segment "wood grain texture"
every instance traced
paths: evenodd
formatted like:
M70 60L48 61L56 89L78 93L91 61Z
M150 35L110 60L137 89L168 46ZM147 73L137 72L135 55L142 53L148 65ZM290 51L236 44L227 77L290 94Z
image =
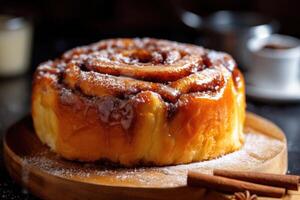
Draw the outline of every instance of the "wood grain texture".
M246 170L284 174L287 169L287 149L285 137L283 133L277 126L266 120L248 112L245 126L246 140L245 144L242 149L238 151L213 160L183 165L160 167L146 167L124 168L106 162L92 163L84 163L67 161L61 158L51 151L44 145L40 143L33 130L31 117L27 117L14 125L8 131L4 140L4 155L6 166L11 176L19 183L25 186L30 192L43 199L58 199L63 195L64 199L179 199L228 199L225 195L204 189L200 188L186 187L186 174L188 169L198 170L202 172L211 173L213 168ZM295 199L294 195L300 197L297 193L293 192L284 199Z

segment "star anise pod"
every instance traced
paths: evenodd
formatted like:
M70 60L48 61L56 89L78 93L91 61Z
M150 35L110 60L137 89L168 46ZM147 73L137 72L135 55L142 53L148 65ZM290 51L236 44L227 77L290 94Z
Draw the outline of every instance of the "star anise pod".
M232 199L233 200L257 200L257 195L253 194L252 196L248 190L244 192L238 192L234 193L234 195Z

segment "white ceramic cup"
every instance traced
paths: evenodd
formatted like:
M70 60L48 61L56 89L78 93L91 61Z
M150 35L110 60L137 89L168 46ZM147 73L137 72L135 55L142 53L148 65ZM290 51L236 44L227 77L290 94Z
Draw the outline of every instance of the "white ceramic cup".
M291 90L294 88L299 87L300 81L300 41L296 38L289 36L275 34L265 38L251 38L247 44L249 58L250 58L247 64L247 68L246 79L247 83L253 86L258 87L269 89L274 89L278 90L287 89ZM266 45L270 45L267 49ZM274 47L270 47L271 44Z

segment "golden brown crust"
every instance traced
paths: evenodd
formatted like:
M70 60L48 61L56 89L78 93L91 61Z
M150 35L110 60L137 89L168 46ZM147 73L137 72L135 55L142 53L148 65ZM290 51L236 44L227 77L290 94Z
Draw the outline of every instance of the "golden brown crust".
M93 161L101 159L106 159L129 166L137 164L141 162L145 164L166 165L192 162L214 158L238 149L242 145L243 139L242 129L244 121L245 107L244 81L233 60L228 54L207 50L197 46L155 39L143 38L145 39L120 39L104 40L89 46L76 48L66 53L59 59L41 64L35 73L32 97L32 113L36 131L41 141L47 144L56 152L65 158L86 161Z

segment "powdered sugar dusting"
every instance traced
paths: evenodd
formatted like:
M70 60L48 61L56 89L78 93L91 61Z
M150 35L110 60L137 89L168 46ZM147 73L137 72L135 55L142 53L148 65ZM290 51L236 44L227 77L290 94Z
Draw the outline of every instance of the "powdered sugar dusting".
M236 168L240 170L254 170L259 166L264 163L266 159L271 158L275 156L282 151L284 147L284 143L281 141L264 135L252 133L247 133L245 144L241 150L231 153L217 159L207 161L181 165L162 167L149 167L127 168L122 168L117 166L107 165L100 163L95 164L91 163L84 163L64 160L55 154L47 149L30 156L25 157L23 160L24 166L34 166L39 168L43 171L52 175L70 179L98 184L113 185L120 185L146 187L171 187L185 185L186 183L186 176L187 170L194 169L206 173L210 173L215 168L229 169Z

